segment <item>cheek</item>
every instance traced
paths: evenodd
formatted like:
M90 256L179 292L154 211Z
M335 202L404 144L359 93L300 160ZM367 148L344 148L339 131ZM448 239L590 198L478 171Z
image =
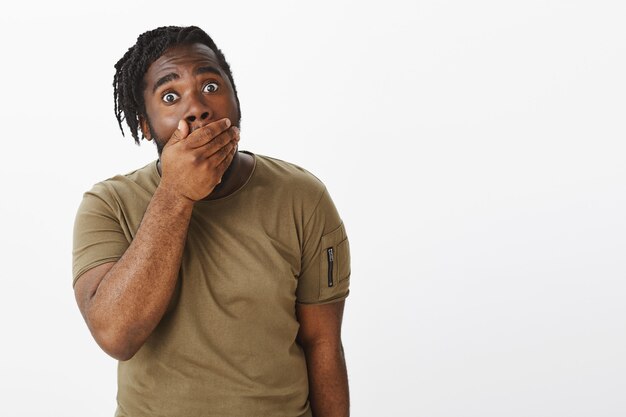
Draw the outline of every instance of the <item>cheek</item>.
M229 99L228 104L229 109L230 107L230 113L232 114L232 118L234 122L234 120L238 115L238 111L237 102L233 94Z
M159 122L164 130L170 130L173 132L177 127L179 121L182 116L181 115L173 114L169 114L167 115L163 115L159 118Z
M154 135L162 139L167 139L171 137L171 136L177 128L180 116L176 114L161 114L163 113L151 116L151 120L152 126L155 130Z

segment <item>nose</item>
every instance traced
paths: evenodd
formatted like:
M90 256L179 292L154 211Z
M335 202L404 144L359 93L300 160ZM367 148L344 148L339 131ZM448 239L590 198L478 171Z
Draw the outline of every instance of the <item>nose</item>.
M186 110L184 118L188 123L191 129L189 130L193 131L205 125L210 121L212 116L212 112L208 105L205 101L203 97L200 95L193 98L189 104L189 106Z

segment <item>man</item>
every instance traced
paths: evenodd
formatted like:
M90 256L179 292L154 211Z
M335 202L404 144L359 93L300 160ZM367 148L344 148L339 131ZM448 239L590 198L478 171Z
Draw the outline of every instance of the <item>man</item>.
M119 175L99 183L85 194L77 214L74 230L73 275L77 304L95 340L106 353L119 360L117 417L272 416L349 416L348 382L341 340L341 324L345 297L349 293L350 259L346 230L324 185L308 171L286 162L245 151L238 152L241 112L230 67L212 39L198 27L163 27L142 34L115 67L114 87L115 111L121 129L124 119L137 143L139 134L156 143L159 159L129 174Z

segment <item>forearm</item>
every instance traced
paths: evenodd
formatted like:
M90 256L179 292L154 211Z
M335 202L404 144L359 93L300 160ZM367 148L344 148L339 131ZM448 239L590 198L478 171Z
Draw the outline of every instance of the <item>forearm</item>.
M192 200L182 199L166 189L158 187L145 213L136 235L124 254L109 271L102 280L91 298L87 312L88 324L99 344L104 348L103 344L110 345L108 353L122 360L132 357L152 332L164 314L176 284L193 205Z
M347 373L343 348L340 343L321 343L304 348L306 357L309 380L309 397L314 417L349 417L349 391Z

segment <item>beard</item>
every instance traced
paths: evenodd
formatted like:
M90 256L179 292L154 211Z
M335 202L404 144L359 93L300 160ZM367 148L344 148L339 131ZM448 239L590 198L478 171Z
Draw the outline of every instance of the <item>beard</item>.
M159 160L161 156L163 150L166 143L163 139L158 137L154 134L155 130L151 122L150 118L146 115L146 120L150 131L153 135L153 141L157 149Z

